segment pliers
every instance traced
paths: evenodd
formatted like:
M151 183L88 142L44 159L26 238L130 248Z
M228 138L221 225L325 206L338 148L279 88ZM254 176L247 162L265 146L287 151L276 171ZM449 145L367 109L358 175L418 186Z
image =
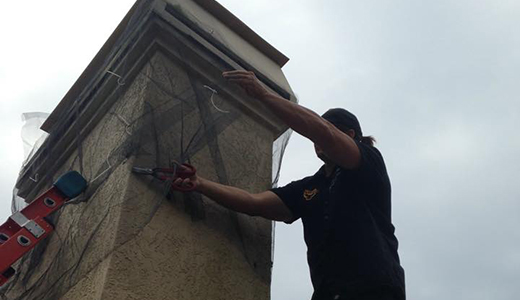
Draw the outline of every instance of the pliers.
M195 189L195 185L191 182L190 182L185 186L174 185L174 181L178 178L184 179L192 177L196 174L196 168L191 165L186 163L182 164L175 163L173 168L149 168L133 167L132 170L135 173L139 174L150 175L162 181L171 181L171 189L184 192L192 191Z

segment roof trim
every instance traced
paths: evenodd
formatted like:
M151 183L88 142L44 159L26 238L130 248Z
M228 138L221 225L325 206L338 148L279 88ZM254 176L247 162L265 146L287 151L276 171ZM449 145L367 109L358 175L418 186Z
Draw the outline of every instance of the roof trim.
M73 100L80 95L81 91L86 87L91 79L93 74L98 70L102 68L105 63L108 56L131 20L139 5L143 1L136 1L129 11L118 25L111 35L88 65L62 99L54 110L41 127L43 131L50 133L54 125L59 122L59 118L64 110L69 107Z
M106 60L111 53L114 47L119 41L138 9L151 10L158 3L163 2L167 3L167 0L137 0L111 35L83 72L65 95L54 110L41 127L42 130L49 133L53 130L54 125L60 122L59 119L67 109L88 85L93 75L107 64ZM289 60L286 56L272 46L225 8L215 0L191 0L216 18L265 55L276 63L281 67Z
M289 58L282 53L270 44L255 32L237 17L215 0L192 0L209 13L211 14L225 25L268 57L282 67L289 61Z

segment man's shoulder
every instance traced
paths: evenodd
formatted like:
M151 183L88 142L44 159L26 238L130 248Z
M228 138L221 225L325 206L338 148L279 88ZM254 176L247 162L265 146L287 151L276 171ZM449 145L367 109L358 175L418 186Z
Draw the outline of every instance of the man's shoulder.
M379 149L373 146L368 145L361 142L357 142L358 147L361 153L361 158L360 169L371 168L386 170L385 162L382 154Z
M370 145L364 143L359 141L356 141L356 143L362 154L368 155L372 155L376 156L381 159L383 159L382 153L381 152L377 147Z
M294 180L290 182L287 184L283 185L278 188L280 188L288 186L302 185L302 186L307 184L313 181L315 175L311 175L303 178Z
M270 190L277 190L285 188L298 188L296 187L303 188L310 185L311 185L322 176L323 176L323 168L322 166L315 174L304 177L300 179L296 179L284 185L278 186Z

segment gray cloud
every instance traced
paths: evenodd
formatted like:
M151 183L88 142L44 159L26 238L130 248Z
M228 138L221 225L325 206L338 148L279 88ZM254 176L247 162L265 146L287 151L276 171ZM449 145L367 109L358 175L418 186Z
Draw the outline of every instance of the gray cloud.
M293 59L284 70L303 104L320 113L333 106L345 107L358 114L366 133L375 135L386 158L394 189L394 219L401 244L400 253L406 272L409 299L512 299L520 291L513 279L520 275L518 219L520 193L516 190L520 141L515 133L520 124L520 113L518 76L520 39L513 29L519 27L520 8L516 2L466 1L444 1L428 2L406 1L329 1L322 3L299 1L296 9L289 1L281 1L278 9L284 11L289 21L285 22L276 17L266 25L259 16L247 20L246 14L236 13L248 22L258 22L253 28L264 28L266 37ZM312 149L293 139L292 149L299 148L297 153L289 151L282 168L283 180L289 180L309 174L311 170L303 166L313 155ZM306 271L302 262L291 268L274 270L287 278L292 274ZM288 299L302 299L309 295L300 292L297 286L287 288ZM278 252L304 251L279 247ZM269 3L265 7L258 15L269 12Z
M358 115L365 133L374 135L386 159L393 186L393 217L401 244L400 253L406 273L409 299L431 300L435 299L508 300L516 299L520 289L515 281L520 276L519 189L518 173L520 141L516 132L520 125L520 81L520 38L516 31L520 26L520 5L514 1L331 1L253 1L224 0L220 2L292 59L284 70L301 103L319 113L336 106L345 107ZM21 127L19 113L32 110L50 111L99 48L100 44L62 60L59 56L51 63L58 69L81 57L83 65L67 71L30 70L35 76L27 77L25 71L0 68L0 81L19 84L16 90L0 85L9 97L0 99L2 136L1 163L11 171L0 174L1 199L9 199L18 166L12 156L16 126ZM278 225L273 284L273 299L296 300L310 298L311 291L300 224ZM282 167L281 184L313 173L319 165L310 142L294 135ZM62 35L57 34L46 47L59 51ZM88 48L87 33L74 42ZM101 43L113 28L109 26L99 33ZM11 60L22 61L23 57L10 53ZM117 23L127 8L118 12Z

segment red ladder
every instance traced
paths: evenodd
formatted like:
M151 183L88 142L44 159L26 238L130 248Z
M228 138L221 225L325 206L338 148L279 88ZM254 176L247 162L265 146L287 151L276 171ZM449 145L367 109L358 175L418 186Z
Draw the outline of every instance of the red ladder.
M79 195L86 189L87 185L86 181L78 172L72 171L60 177L52 187L32 202L22 210L13 214L5 223L0 226L0 286L6 283L16 272L11 266L51 233L54 229L52 225L44 219L46 217L60 208L69 200Z

